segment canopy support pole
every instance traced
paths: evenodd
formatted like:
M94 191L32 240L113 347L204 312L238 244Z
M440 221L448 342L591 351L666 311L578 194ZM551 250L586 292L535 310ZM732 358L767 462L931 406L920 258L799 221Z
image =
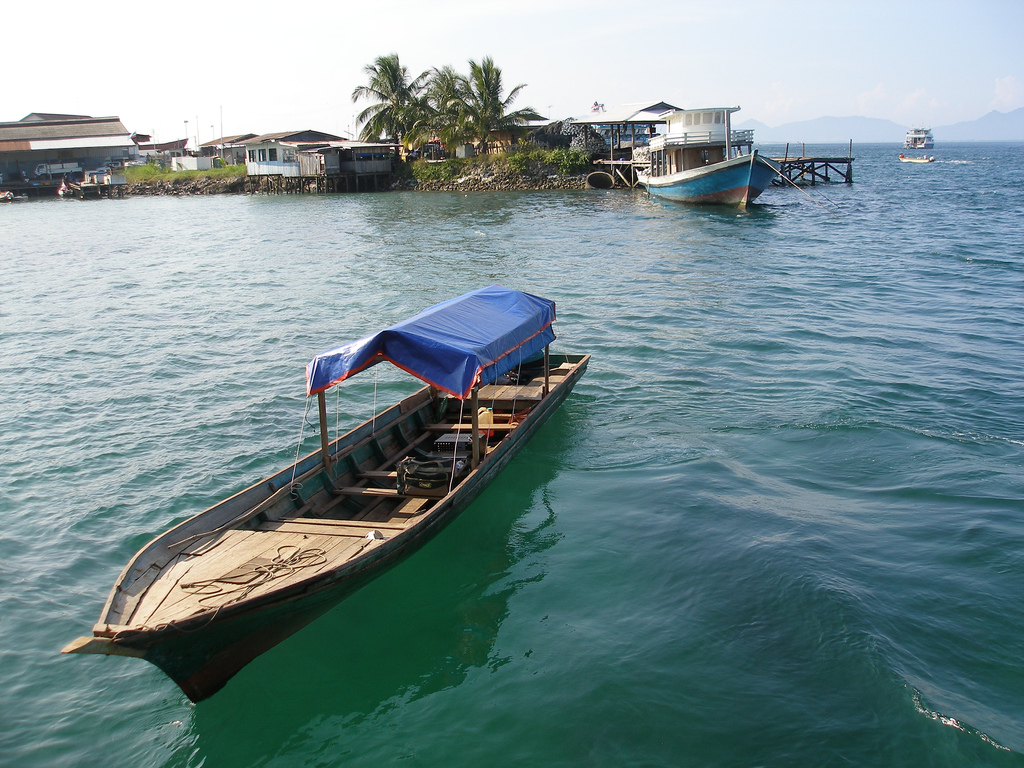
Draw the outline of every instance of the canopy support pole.
M549 375L550 369L549 350L549 346L545 346L544 351L544 386L543 393L545 398L549 393Z
M321 448L324 467L329 478L331 474L331 463L329 449L329 438L327 430L327 422L326 399L324 391L320 391L317 396L318 400L320 426Z
M475 469L479 463L480 453L479 428L479 415L478 411L479 403L479 385L474 385L471 396L472 451L471 458L471 469Z

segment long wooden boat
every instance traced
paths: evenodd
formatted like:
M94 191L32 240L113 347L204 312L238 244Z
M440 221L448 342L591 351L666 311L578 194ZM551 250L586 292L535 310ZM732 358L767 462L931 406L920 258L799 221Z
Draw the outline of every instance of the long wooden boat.
M307 366L307 403L316 395L320 419L321 449L163 533L138 552L119 575L91 635L72 641L62 652L142 657L164 670L194 702L211 696L245 665L411 554L453 520L497 475L564 400L586 369L590 355L552 354L554 302L493 285L437 305L383 331L316 356ZM386 360L426 382L427 386L332 441L328 435L325 391L356 373Z
M678 110L667 112L661 116L667 122L667 133L650 139L650 168L638 173L638 178L651 195L686 203L746 205L758 197L782 171L777 164L752 149L753 130L732 131L731 116L739 107Z

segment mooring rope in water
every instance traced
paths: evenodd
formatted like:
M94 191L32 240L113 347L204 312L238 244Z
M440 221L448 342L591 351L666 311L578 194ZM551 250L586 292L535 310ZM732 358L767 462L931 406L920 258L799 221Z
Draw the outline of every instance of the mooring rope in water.
M832 215L838 220L842 219L835 211L831 210L825 206L819 201L817 200L784 174L780 173L778 175L808 197L810 199ZM838 208L836 204L829 199L830 204ZM828 198L823 195L821 196L828 200Z
M305 568L322 565L327 562L326 551L320 548L301 549L295 545L281 545L277 550L275 557L269 561L248 563L224 576L179 585L182 589L200 597L198 603L204 607L212 607L208 601L220 597L231 597L215 606L218 608L235 603L243 599L258 587Z

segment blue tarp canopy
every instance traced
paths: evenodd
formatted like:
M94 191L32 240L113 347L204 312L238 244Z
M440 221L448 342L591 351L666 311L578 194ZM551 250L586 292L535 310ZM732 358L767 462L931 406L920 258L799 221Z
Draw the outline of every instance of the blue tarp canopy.
M386 360L438 389L463 399L468 397L475 384L487 384L537 354L554 340L555 303L551 300L495 285L476 290L433 306L376 334L335 348L314 357L306 367L307 395L316 394L375 364Z

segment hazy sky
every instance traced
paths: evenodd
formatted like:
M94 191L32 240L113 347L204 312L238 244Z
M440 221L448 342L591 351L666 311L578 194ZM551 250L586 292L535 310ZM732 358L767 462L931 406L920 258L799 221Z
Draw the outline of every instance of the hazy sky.
M201 142L225 134L313 128L339 134L357 129L354 117L366 104L353 105L351 92L366 80L362 68L377 56L395 52L413 74L444 64L466 72L466 61L490 55L502 70L507 87L527 83L515 107L531 106L550 118L584 114L595 100L608 105L663 100L682 107L740 105L739 121L753 119L772 125L824 116L862 116L888 119L907 126L934 126L975 119L992 110L1008 111L1024 106L1024 0L844 2L751 2L740 0L606 2L602 0L518 0L514 3L393 0L375 3L179 0L173 3L50 0L44 3L4 3L4 74L0 82L0 121L14 121L33 111L120 116L126 128L168 140L198 133Z

